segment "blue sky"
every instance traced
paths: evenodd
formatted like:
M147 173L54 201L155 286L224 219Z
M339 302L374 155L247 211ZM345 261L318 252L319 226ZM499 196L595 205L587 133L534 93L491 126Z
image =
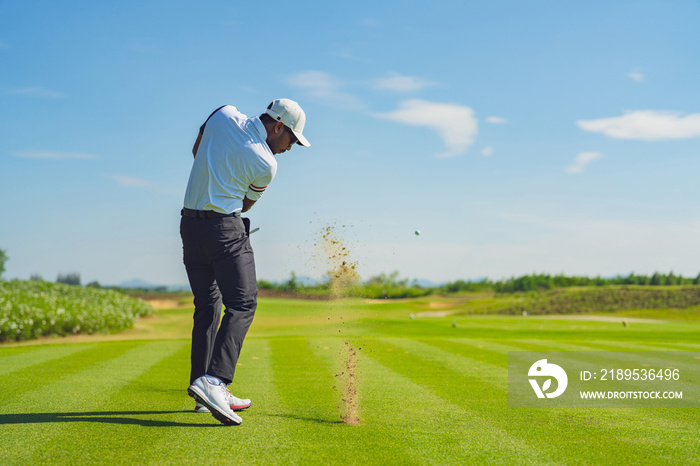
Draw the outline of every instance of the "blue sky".
M363 278L398 270L402 277L444 281L488 277L495 279L534 272L598 275L665 272L694 276L700 272L700 191L697 180L700 169L700 3L693 1L542 1L329 2L41 1L0 1L0 190L5 208L0 220L0 246L9 256L5 278L28 278L33 273L53 281L59 273L79 272L84 280L112 284L136 278L162 284L186 284L179 235L179 213L192 160L190 151L200 124L219 105L234 104L246 115L258 115L273 98L287 97L298 101L308 114L305 134L313 145L280 155L277 177L248 216L262 229L252 237L259 278L282 281L292 272L321 278L329 267L317 243L324 226L333 225Z

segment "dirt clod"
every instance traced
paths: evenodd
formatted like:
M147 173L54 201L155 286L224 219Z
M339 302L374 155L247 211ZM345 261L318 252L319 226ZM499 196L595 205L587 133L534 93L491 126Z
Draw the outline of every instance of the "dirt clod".
M358 379L357 366L357 353L347 340L346 340L342 351L343 371L339 374L335 374L339 379L339 384L342 390L342 399L341 420L347 424L356 425L362 420L359 417L359 396L357 386Z
M328 276L330 280L330 285L331 294L336 298L346 296L350 287L358 282L360 278L357 272L357 263L350 261L350 249L341 242L339 233L333 225L328 225L322 229L320 238L316 241L315 246L320 247L323 255L329 267Z

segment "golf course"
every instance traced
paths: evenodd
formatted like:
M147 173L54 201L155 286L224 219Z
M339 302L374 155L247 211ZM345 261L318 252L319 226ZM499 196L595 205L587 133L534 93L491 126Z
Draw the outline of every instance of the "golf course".
M700 460L700 412L696 409L516 409L508 407L508 351L700 351L700 320L696 309L679 314L668 309L588 315L584 318L464 313L480 305L478 295L454 297L429 296L402 300L260 298L255 320L245 342L231 391L238 396L252 399L252 408L240 413L244 423L236 427L223 426L210 415L193 413L194 401L187 396L192 308L190 296L153 303L157 311L137 321L133 328L120 333L47 338L0 345L0 369L4 388L0 393L0 464L553 464L698 464Z
M384 466L425 465L700 466L700 117L700 0L364 1L0 1L0 189L6 213L0 217L0 466L202 466L217 465Z

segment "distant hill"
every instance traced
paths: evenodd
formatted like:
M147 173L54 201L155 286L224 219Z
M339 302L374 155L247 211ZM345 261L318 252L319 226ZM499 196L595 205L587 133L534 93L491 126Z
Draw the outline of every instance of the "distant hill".
M190 289L189 285L170 285L156 284L140 279L134 279L122 282L115 286L120 288L129 289L161 290L163 289L174 292L181 291L189 291Z
M117 286L121 288L142 288L146 289L163 287L163 285L151 283L141 279L132 279L132 280L121 282Z

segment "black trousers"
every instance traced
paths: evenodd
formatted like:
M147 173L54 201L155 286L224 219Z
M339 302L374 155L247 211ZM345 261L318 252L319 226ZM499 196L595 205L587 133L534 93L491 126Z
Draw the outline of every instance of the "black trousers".
M257 305L257 284L253 251L249 241L249 220L236 216L216 218L199 218L182 216L180 230L183 246L183 259L194 298L195 309L193 319L190 383L205 374L217 377L227 384L232 382L244 339L252 322ZM225 309L221 320L222 303Z

